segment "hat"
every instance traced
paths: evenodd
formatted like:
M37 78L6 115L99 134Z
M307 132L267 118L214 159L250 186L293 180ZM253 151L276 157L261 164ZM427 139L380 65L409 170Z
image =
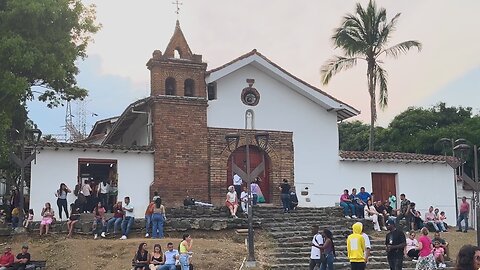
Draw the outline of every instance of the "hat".
M395 221L393 219L389 219L386 221L386 225L395 225Z
M24 244L23 246L22 244L22 249L28 249L29 248L28 245Z

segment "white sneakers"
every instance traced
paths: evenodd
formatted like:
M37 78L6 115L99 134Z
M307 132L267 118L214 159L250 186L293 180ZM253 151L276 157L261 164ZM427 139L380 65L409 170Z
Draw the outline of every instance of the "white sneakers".
M106 237L105 232L102 232L101 235L102 238L105 238Z
M119 239L124 240L128 239L127 238L127 236L125 235L121 235L123 236Z
M149 233L146 233L145 236L145 238L148 238L150 236Z
M94 234L94 239L95 241L98 237L98 234Z
M384 226L381 228L386 231L389 230Z
M439 263L439 266L437 267L442 268L446 268L446 264L444 263Z
M351 217L347 215L345 215L345 218L350 219L351 219Z
M356 215L352 215L352 218L357 218L357 216Z

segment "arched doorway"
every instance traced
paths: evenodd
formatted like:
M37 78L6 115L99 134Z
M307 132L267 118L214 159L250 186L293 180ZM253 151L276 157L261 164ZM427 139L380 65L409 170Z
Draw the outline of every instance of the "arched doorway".
M266 204L267 203L271 202L271 195L272 193L270 183L270 167L271 169L270 159L267 154L258 147L253 145L249 145L250 159L250 171L252 180L257 176L261 178L259 185L264 196ZM227 171L227 187L232 184L232 180L235 166L241 169L245 172L247 171L246 156L246 146L241 146L231 153L228 160ZM244 179L245 184L247 179Z

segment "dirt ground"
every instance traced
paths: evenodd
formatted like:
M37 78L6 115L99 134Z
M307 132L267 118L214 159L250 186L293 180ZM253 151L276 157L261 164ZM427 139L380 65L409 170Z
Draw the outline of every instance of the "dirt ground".
M139 235L132 235L128 240L122 240L110 238L93 240L92 236L75 235L72 239L68 239L63 235L54 234L40 237L36 235L21 235L10 237L0 238L0 248L10 245L15 254L19 253L23 244L29 244L32 260L47 260L47 268L59 270L74 269L88 270L99 269L131 269L131 261L140 243L147 243L149 252L153 250L153 245L159 243L163 251L169 241L176 246L180 243L181 233L177 234L171 234L169 238L161 239L146 239ZM224 232L191 232L193 239L193 264L197 270L208 269L222 270L231 269L239 269L246 254L246 249L244 243L245 236L237 235L233 230ZM269 240L265 238L261 232L257 232L255 250L257 251L256 258L260 265L266 260L266 251L269 247Z

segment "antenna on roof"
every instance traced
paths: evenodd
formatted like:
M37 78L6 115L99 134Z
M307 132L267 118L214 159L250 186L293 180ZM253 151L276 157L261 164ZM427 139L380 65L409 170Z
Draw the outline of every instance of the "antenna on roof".
M176 5L176 9L175 13L177 14L177 21L179 17L180 8L180 5L182 5L184 4L178 1L180 0L174 0L176 1L171 3L175 5Z

